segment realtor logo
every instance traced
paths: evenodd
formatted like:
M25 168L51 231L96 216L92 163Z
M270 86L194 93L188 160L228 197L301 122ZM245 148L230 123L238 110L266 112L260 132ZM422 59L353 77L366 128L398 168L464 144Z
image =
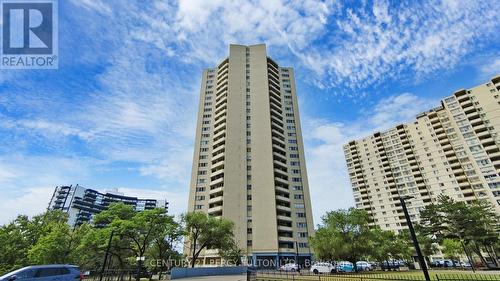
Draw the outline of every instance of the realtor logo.
M54 69L58 67L58 35L57 0L1 0L2 28L2 38L0 58L0 68L5 69Z

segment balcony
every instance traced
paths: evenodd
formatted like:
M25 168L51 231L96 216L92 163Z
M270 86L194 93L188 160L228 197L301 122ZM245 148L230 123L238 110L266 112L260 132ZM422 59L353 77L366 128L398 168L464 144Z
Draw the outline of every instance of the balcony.
M223 175L222 177L220 177L210 182L210 186L214 186L218 184L223 183L224 179Z
M291 212L291 208L287 206L280 205L276 205L276 209L280 211Z
M279 236L278 238L279 242L293 242L295 241L293 237Z
M275 182L276 182L288 185L289 184L288 180L285 180L281 178L277 177L274 178Z
M277 217L278 221L279 220L292 222L292 218L287 216L279 215Z
M276 195L275 198L276 196L276 200L283 202L290 203L290 198L286 197L282 195Z
M223 186L212 189L209 191L209 195L215 194L223 192L223 187L221 187Z
M223 206L216 206L212 207L208 209L208 213L209 215L213 215L217 216L219 213L222 214Z
M276 186L275 189L276 191L287 194L290 192L289 189L281 187L282 186Z
M278 231L293 231L293 228L288 226L278 225Z
M210 204L214 204L220 202L221 202L222 205L223 198L223 194L218 195L220 196L214 197L209 199L208 203ZM215 204L218 205L220 204Z

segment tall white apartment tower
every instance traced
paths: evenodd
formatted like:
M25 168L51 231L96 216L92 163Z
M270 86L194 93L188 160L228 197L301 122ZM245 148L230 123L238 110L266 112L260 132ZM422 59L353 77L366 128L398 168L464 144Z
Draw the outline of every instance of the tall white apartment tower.
M372 216L373 224L378 225L383 229L398 230L408 228L399 199L400 195L413 197L406 201L412 220L418 222L420 211L427 205L436 201L441 194L449 196L455 200L469 202L476 200L488 200L499 214L500 211L500 75L487 82L470 89L462 89L443 99L438 107L419 114L414 122L402 124L383 132L376 132L368 137L347 143L344 149L353 192L357 208L366 210Z
M249 46L230 45L229 57L225 59L216 67L203 71L193 164L189 200L189 212L200 211L216 217L222 217L235 222L235 238L240 247L253 262L278 261L298 256L301 262L311 257L311 250L308 244L308 238L313 232L313 223L295 83L293 69L281 67L267 55L265 44ZM202 255L200 263L212 263L219 260L216 250L207 250Z

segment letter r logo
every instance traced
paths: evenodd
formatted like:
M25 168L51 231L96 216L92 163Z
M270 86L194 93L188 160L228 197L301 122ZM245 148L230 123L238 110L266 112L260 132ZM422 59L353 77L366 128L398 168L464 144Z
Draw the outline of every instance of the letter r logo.
M53 21L53 3L50 1L36 1L30 2L18 1L8 1L2 2L3 30L3 54L21 55L36 54L53 54L53 34L54 30Z

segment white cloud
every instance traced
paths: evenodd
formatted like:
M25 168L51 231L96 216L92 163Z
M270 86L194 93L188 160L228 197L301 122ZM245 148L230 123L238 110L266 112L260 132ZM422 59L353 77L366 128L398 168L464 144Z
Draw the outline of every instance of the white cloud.
M496 58L496 59L485 62L480 68L480 76L485 78L483 79L490 79L494 76L500 74L500 58Z
M2 199L2 204L0 204L0 224L8 223L10 221L20 214L31 216L39 214L46 210L54 189L54 187L29 187L31 188L26 188L20 191L14 196L3 189L0 189L0 196Z
M321 223L321 216L329 211L341 208L348 208L354 205L352 193L343 152L343 145L352 140L366 137L375 132L385 130L397 124L414 120L417 114L437 105L438 101L419 98L413 94L403 93L380 100L372 109L365 108L360 110L361 118L348 123L336 122L328 120L319 120L306 114L304 120L303 129L305 140L305 147L310 189L311 193L315 223Z
M200 61L214 63L226 55L228 43L248 44L266 42L274 54L285 54L279 49L284 47L298 58L302 65L316 72L310 82L317 84L322 79L321 85L328 87L342 87L348 89L359 89L393 79L405 79L414 80L425 79L429 74L452 69L483 42L497 38L500 24L496 19L495 1L475 1L464 3L451 0L444 0L432 3L407 2L399 4L387 1L359 2L356 7L348 7L333 1L202 1L180 0L177 5L170 6L169 19L160 17L154 10L139 15L144 24L135 26L132 32L138 40L153 42L169 54L174 53L186 62ZM295 61L288 56L287 61ZM157 9L164 13L166 9Z
M497 19L495 1L470 1L466 3L448 0L433 3L408 2L389 5L387 1L359 1L359 7L349 8L335 1L262 1L187 1L127 1L71 0L72 4L84 9L75 29L88 35L85 39L92 42L82 42L68 33L67 37L78 43L80 53L63 67L74 67L79 63L99 62L102 67L91 90L78 97L82 101L75 105L69 100L58 101L56 93L33 95L22 93L7 93L0 97L0 104L10 112L24 111L21 119L0 117L0 127L12 131L12 146L23 146L26 142L41 143L61 155L52 159L26 158L15 154L3 156L18 159L0 174L0 180L11 182L20 178L22 182L6 186L16 189L75 182L75 178L82 179L100 162L129 161L137 164L140 175L157 177L166 186L187 187L191 166L200 68L213 65L226 56L228 43L252 44L266 42L273 57L299 68L309 68L303 76L322 89L334 87L348 98L367 93L357 90L393 79L417 80L454 67L484 42L497 38L499 23ZM307 127L309 167L317 217L332 204L320 194L330 194L339 179L340 198L351 198L347 185L341 145L350 138L357 138L402 120L409 120L421 109L426 109L429 102L410 94L403 94L383 100L374 110L366 109L359 111L362 117L349 124L316 119L310 115ZM74 153L63 140L78 138L93 155L82 164L72 159ZM0 77L0 83L22 81L21 89L30 89L19 75L3 71ZM484 73L498 69L499 60L483 68ZM28 134L15 140L16 132L22 130ZM69 83L65 91L71 92L73 84ZM333 203L333 208L350 202Z
M80 0L76 1L73 1L73 3L79 6L89 10L94 11L105 14L110 14L112 11L111 7L104 2L100 0Z

